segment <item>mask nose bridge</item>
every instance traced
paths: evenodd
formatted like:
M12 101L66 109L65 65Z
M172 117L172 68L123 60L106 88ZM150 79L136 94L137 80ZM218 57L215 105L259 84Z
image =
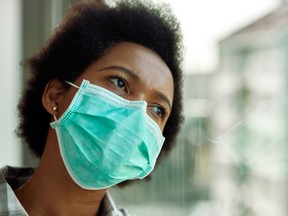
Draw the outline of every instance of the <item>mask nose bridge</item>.
M139 102L146 102L142 105L139 104L140 107L141 105L141 110L145 111L146 114L149 115L149 109L147 100L145 98L145 94L143 93L140 93L135 97L136 96L126 97L123 98L132 102L134 101L134 102L138 101ZM80 89L80 87L71 82L67 80L64 80L66 83L72 87L77 88L75 89Z
M148 103L144 93L139 93L139 94L131 96L126 97L124 98L132 102L134 101L134 102L138 101L136 102L145 102L145 111L147 115L149 111L148 108ZM144 108L141 104L141 109L144 110Z

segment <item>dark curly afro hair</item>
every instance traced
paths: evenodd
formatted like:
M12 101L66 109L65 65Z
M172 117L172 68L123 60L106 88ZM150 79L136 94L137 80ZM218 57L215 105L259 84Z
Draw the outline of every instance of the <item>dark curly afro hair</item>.
M56 28L55 32L43 48L36 54L26 61L26 65L31 69L31 75L18 106L20 115L20 124L18 130L18 134L29 146L32 151L40 158L43 154L51 116L44 108L41 101L41 98L46 85L51 79L57 78L60 80L66 80L73 81L92 63L107 53L112 47L121 42L133 42L144 46L156 52L164 61L171 71L174 81L174 97L171 114L164 129L163 134L166 138L161 155L170 150L173 144L180 127L182 119L182 101L181 97L182 75L181 67L182 57L182 37L180 32L179 25L168 6L163 4L159 5L154 4L149 1L123 0L125 1L117 1L112 5L101 4L94 2L80 1L73 4L63 22Z

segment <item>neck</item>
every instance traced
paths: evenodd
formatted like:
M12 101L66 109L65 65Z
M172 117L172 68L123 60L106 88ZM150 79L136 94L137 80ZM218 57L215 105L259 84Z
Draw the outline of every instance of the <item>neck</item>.
M40 215L45 216L51 215L72 216L74 215L93 216L97 215L100 204L107 190L100 190L96 191L83 189L76 185L67 172L60 156L60 154L55 154L55 149L49 149L49 146L59 146L55 145L50 145L47 143L45 151L38 167L32 177L21 187L15 190L16 195L29 216L35 216Z

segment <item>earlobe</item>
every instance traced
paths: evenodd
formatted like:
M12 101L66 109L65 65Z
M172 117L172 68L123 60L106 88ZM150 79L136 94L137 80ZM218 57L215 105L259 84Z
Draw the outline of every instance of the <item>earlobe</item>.
M60 105L62 101L63 96L65 92L65 89L63 85L59 79L55 79L51 80L47 83L44 91L42 97L42 103L47 112L54 116L55 116L58 114L58 110Z

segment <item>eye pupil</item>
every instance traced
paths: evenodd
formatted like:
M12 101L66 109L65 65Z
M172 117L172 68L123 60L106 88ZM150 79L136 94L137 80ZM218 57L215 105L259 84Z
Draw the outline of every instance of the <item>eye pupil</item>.
M162 110L158 107L157 106L156 111L157 115L160 117L162 117Z
M163 112L160 107L154 106L149 108L151 109L151 110L154 114L155 115L159 117L160 118L164 117L163 116Z
M117 80L117 85L121 88L123 88L125 85L124 81L120 79Z

